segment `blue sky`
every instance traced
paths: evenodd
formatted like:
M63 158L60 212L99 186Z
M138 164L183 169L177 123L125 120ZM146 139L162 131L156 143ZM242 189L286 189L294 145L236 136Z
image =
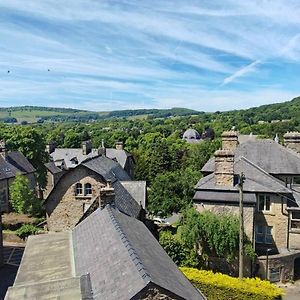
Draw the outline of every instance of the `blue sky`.
M141 1L69 0L0 0L0 106L33 105L60 107L71 107L97 111L121 109L186 107L204 111L229 110L288 100L300 94L300 1L273 0L249 1L223 0L181 1L145 0Z

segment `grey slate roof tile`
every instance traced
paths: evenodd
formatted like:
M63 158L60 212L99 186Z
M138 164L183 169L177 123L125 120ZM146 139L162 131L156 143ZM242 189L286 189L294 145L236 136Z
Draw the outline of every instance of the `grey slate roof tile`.
M182 273L180 272L175 264L165 252L143 223L108 206L103 210L97 210L73 229L72 233L74 249L76 271L76 275L78 275L89 272L94 295L95 299L108 299L112 300L123 299L130 299L150 283L154 284L179 296L187 300L200 299L204 299L201 293L197 291ZM98 229L103 227L103 231Z
M291 150L286 148L272 140L258 140L254 141L250 141L240 144L237 148L235 152L235 160L239 159L240 157L244 157L255 164L263 169L270 174L300 174L300 155L295 152ZM213 156L202 168L202 172L206 172L209 173L214 172L215 166L215 161Z
M1 155L0 158L0 179L10 178L15 177L17 173L26 174L35 172L35 169L27 159L21 152L14 151L8 153L6 159L4 159Z

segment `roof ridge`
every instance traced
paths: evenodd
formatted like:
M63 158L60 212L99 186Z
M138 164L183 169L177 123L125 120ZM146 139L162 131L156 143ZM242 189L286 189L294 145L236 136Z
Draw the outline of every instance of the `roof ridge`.
M114 214L110 205L107 205L106 208L113 225L119 235L121 240L125 247L128 252L129 256L131 260L134 264L137 270L141 277L147 285L152 279L148 271L146 269L141 260L137 254L134 248L130 242L128 238L124 232L121 227L121 225L116 218Z
M249 164L253 167L257 169L259 171L263 173L272 180L279 184L283 187L289 190L280 180L275 177L271 175L266 171L265 170L243 156L241 156L240 155L239 160L242 160Z

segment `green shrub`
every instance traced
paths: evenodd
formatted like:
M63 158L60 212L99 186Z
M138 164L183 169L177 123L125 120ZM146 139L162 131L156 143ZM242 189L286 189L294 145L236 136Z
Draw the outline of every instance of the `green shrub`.
M16 234L21 238L24 239L30 235L36 234L40 229L33 225L29 224L23 224L20 228L16 230Z
M207 271L182 267L181 270L190 281L206 296L208 300L269 300L282 299L283 292L284 291L268 281L262 280L258 278L245 278L241 280L240 279L219 273L214 273L211 271Z

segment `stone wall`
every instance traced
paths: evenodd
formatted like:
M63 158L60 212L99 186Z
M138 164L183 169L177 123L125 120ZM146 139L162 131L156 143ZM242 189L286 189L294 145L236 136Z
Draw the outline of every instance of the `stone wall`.
M268 278L275 282L278 281L285 282L293 280L294 274L294 263L295 259L300 257L300 251L293 251L283 254L273 255L269 255L268 260L269 269L268 272ZM257 275L265 280L266 276L266 267L267 257L265 256L262 256L258 257L258 268ZM272 280L272 270L274 270L274 272L276 268L279 272L279 277L278 275L279 280Z
M46 205L48 229L51 231L62 231L72 229L84 214L84 205L90 205L93 198L99 195L100 189L101 188L105 187L105 182L101 176L86 168L80 166L69 171L66 176L63 176L56 186L56 188L51 192L46 201ZM92 195L75 195L75 186L79 181L81 184L90 183L92 186Z
M176 295L171 292L166 290L151 283L147 286L131 299L134 300L182 300L183 298Z
M289 249L300 250L300 230L298 229L290 229L289 236Z
M281 196L277 195L271 195L271 208L270 212L257 212L255 216L255 222L256 226L272 226L273 230L272 232L274 244L269 246L276 248L278 252L282 252L280 251L287 248L288 230L288 214L286 210L287 205L286 204L286 199L281 200ZM258 243L256 247L261 247Z
M234 205L235 204L228 204L208 203L205 203L201 204L194 204L195 208L200 212L202 212L205 210L211 211L211 212L219 214L233 214L237 216L239 215L239 207L238 203ZM244 206L244 228L245 232L251 241L253 240L253 222L254 212L255 208L252 206Z

